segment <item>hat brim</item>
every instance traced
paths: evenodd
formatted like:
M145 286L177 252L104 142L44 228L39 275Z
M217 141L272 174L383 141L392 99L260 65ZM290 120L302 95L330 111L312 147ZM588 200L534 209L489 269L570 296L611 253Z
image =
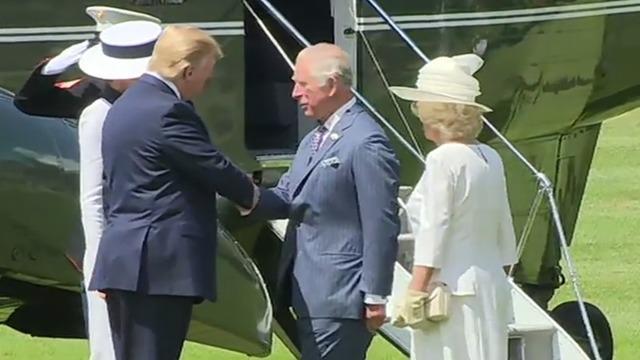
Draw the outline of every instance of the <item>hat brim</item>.
M143 75L146 71L151 57L126 59L109 57L103 53L102 46L98 44L87 50L82 56L78 64L80 69L87 75L96 78L106 80L117 80L136 79Z
M405 87L399 87L395 86L389 88L394 94L402 99L412 101L421 101L436 102L453 103L474 106L479 108L484 112L492 112L492 109L484 105L471 101L464 101L456 99L443 97L438 97L436 101L433 96L433 94L415 88Z

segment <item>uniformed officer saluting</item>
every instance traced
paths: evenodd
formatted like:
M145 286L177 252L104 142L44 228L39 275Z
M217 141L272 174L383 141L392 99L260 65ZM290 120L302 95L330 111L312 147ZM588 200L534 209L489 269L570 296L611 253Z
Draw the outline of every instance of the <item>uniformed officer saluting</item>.
M23 86L14 97L14 105L23 112L31 115L77 119L84 108L102 96L106 84L104 80L87 77L65 82L57 82L62 74L78 62L83 53L97 42L97 38L72 45L53 58L43 60L34 70ZM86 12L96 23L96 29L98 33L113 25L127 21L138 20L143 20L160 23L159 19L149 15L128 10L101 6L86 7Z

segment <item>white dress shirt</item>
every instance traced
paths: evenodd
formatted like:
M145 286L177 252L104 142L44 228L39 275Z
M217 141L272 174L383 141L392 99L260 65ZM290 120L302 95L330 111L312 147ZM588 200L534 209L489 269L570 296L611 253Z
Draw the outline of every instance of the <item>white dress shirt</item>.
M356 98L354 97L339 108L327 119L323 125L327 130L322 136L319 146L320 149L326 139L331 133L335 127L347 110L353 106L356 102Z

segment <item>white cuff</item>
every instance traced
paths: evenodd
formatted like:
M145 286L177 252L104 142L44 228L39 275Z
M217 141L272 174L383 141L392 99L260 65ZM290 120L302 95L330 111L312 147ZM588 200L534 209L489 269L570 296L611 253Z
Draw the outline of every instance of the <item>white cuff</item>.
M374 305L383 305L387 303L387 299L384 297L378 295L370 294L365 294L364 301L365 304Z

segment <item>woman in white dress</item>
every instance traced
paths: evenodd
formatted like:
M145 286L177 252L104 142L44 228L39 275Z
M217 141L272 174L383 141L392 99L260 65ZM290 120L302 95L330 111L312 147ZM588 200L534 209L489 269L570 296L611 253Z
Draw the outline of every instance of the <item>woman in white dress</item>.
M392 91L401 98L413 101L412 108L423 124L424 136L438 146L426 156L425 171L410 197L407 206L410 222L415 238L414 263L409 290L426 295L437 282L446 283L451 293L449 318L424 330L413 330L411 358L417 360L502 360L508 357L508 323L511 319L511 299L505 269L516 262L515 239L507 193L503 165L499 154L489 146L478 142L476 138L482 129L481 115L491 109L475 102L475 97L480 94L478 81L472 76L482 65L482 59L472 53L453 57L442 57L435 59L420 70L416 88L392 87Z

